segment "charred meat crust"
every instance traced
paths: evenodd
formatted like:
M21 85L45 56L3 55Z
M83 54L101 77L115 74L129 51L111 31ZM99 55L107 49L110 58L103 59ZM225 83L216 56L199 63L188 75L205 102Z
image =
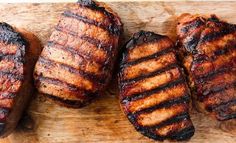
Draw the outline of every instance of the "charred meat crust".
M26 40L21 36L21 34L15 31L12 26L4 22L0 22L0 41L1 41L8 44L16 44L20 46L27 46L28 44Z
M183 23L185 25L181 27L180 30L181 33L176 33L179 34L186 34L185 37L183 37L184 39L181 38L182 36L179 36L179 39L180 43L177 43L181 45L187 51L184 51L194 55L199 53L200 52L196 49L199 43L202 44L208 42L212 42L210 41L216 40L228 34L232 33L236 31L236 25L227 23L228 22L220 21L219 18L215 15L211 15L211 17L207 18L199 16L197 16L192 20L188 22ZM216 27L221 29L210 33L206 35L202 35L202 31L206 30L204 29L206 28L210 28L212 27ZM194 35L190 35L195 33L194 32L194 31L190 33L189 29L191 29L193 30L200 27L201 25L202 27L202 29L198 32L196 33L199 33L197 37ZM188 38L189 38L189 40L185 42L183 41ZM181 23L177 23L180 24L182 24ZM191 36L193 37L188 37Z
M20 62L24 62L24 58L23 57L25 53L25 49L28 45L27 41L24 39L20 33L16 32L12 26L4 22L0 22L0 42L2 42L6 44L10 44L17 45L19 48L15 54L13 55L7 55L0 53L0 59L5 59L3 58L9 57L10 59L14 59L14 61Z
M228 34L232 33L236 31L236 25L232 24L222 21L220 21L220 19L215 15L211 15L211 17L207 19L205 23L206 23L206 27L212 28L216 27L221 29L220 30L215 32L215 31L207 35L204 35L204 37L202 37L200 42L205 43L205 42L209 42L220 38Z
M104 25L100 23L98 23L95 21L88 21L88 22L98 26L100 26L105 29L106 29L113 34L118 36L122 34L123 30L123 27L121 23L120 24L120 20L117 16L113 16L115 15L109 12L103 7L99 6L100 5L92 0L78 0L78 2L77 3L85 7L89 8L93 10L99 11L103 13L108 17L110 21L110 25ZM87 18L86 22L88 20Z
M189 113L185 113L187 112L180 114L169 119L161 123L157 126L151 127L151 129L147 127L144 127L137 125L136 121L135 116L131 115L133 114L128 114L127 116L130 122L134 125L135 129L145 136L149 137L150 138L155 140L164 141L166 139L174 140L179 141L181 141L189 139L194 135L195 129L193 126L188 127L178 132L173 132L173 133L166 136L161 136L156 134L154 130L155 128L157 129L170 124L173 123L177 123L183 120L189 119L190 118Z
M166 37L168 36L158 35L153 32L148 31L148 32L142 30L134 34L132 38L127 42L125 48L126 46L126 49L134 48L136 46L144 44L144 43L155 42L164 38L168 38Z
M205 25L205 18L203 18L197 17L197 18L193 20L188 22L188 25L182 28L181 27L181 32L186 33L190 31L190 30L194 30L195 28L199 28L200 26Z
M167 139L176 140L184 140L188 139L193 135L195 130L191 122L188 111L188 105L190 101L190 97L185 78L183 71L178 65L177 60L173 63L161 67L150 73L142 73L137 76L139 77L124 79L125 75L124 70L128 67L137 66L144 61L152 59L156 59L166 54L175 53L173 49L175 44L170 44L171 46L167 48L160 49L153 54L133 60L127 61L129 55L131 50L135 50L135 48L146 45L151 44L160 44L160 40L166 40L163 42L172 42L168 37L156 34L152 32L145 31L141 31L134 34L132 38L125 44L124 51L123 53L118 76L120 95L120 103L123 110L130 122L132 123L136 130L146 136L155 140L163 140ZM134 88L131 85L133 84L151 77L165 73L172 69L176 69L177 68L180 73L179 77L154 88L150 90L143 89L141 88L140 92L129 95L122 90L129 90L129 88L126 88L129 84L130 88ZM159 103L155 103L155 105L149 105L141 108L137 110L131 112L129 108L131 102L136 102L141 100L145 103L146 98L150 97L154 94L164 93L166 90L174 87L177 88L177 85L181 85L185 89L181 96L161 101ZM138 120L139 117L146 114L151 114L159 110L171 110L172 106L177 106L183 108L183 111L163 120L159 123L155 123L154 125L148 125L150 126L140 124ZM175 126L176 124L177 128L172 130L168 129L168 133L164 135L157 133L158 130L166 132L162 129L169 126ZM182 127L178 126L184 121L188 122Z
M121 58L120 68L121 66L120 70L124 67L130 65L138 63L144 61L148 59L153 58L166 53L166 52L173 51L172 49L168 48L166 50L162 50L161 52L154 53L153 55L146 57L127 63L126 59L128 54L128 50L134 48L135 46L139 46L146 43L158 42L157 41L168 37L166 36L154 34L156 33L148 31L145 31L142 30L134 34L131 39L127 41L123 49L122 60Z

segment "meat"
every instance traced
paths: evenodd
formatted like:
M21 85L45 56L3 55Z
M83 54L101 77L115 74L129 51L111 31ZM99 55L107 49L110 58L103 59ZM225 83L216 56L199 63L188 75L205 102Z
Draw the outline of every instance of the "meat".
M119 79L120 103L123 110L129 120L139 132L148 137L157 140L171 139L172 140L185 140L190 138L194 133L194 128L189 115L189 109L190 95L183 71L181 67L178 64L173 42L166 36L159 35L152 32L141 31L134 34L132 38L127 43L124 49L124 52L120 66Z
M215 118L219 120L227 120L231 119L236 118L236 47L236 25L230 24L226 22L220 21L215 15L209 16L211 17L196 15L184 14L180 16L177 28L177 33L179 41L179 48L181 49L184 63L186 69L189 75L189 80L192 91L194 97L194 101L197 108L201 111L209 114Z
M33 67L37 59L37 55L39 55L40 51L40 46L38 41L36 37L28 32L22 29L16 29L6 23L0 23L0 84L0 137L5 137L9 135L13 131L17 124L21 116L21 115L32 95L33 85L32 74L33 76Z
M90 0L82 0L75 4L70 9L65 11L61 16L60 20L50 37L47 44L43 50L39 59L36 65L34 75L36 86L39 92L52 99L58 103L68 107L72 107L77 108L87 104L95 96L101 94L106 87L111 78L113 67L118 51L118 44L122 30L122 24L118 16L112 10L102 3L96 3Z

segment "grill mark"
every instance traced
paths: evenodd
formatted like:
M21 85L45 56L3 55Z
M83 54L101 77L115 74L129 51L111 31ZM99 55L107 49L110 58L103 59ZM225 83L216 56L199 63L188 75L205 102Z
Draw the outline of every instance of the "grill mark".
M232 25L224 23L222 24L226 24L222 26L227 26L222 28L222 30L221 28L219 32L213 32L213 31L201 38L200 42L201 44L204 43L212 41L216 39L218 39L225 36L226 35L231 34L236 31L236 28Z
M231 67L226 67L224 66L216 70L212 70L211 72L208 72L208 74L201 76L195 78L196 85L197 84L201 84L210 79L213 78L213 77L218 75L221 74L228 72L230 72L232 70Z
M75 37L78 38L79 38L88 42L91 44L92 44L101 49L104 49L102 50L109 52L107 53L111 53L113 48L112 44L108 44L103 42L103 41L96 39L92 38L94 37L89 37L85 35L79 36L74 32L70 31L67 31L63 30L63 28L56 26L55 28L56 30L66 34L70 34L70 35Z
M194 75L194 76L197 81L199 80L204 82L205 81L201 79L204 78L202 79L206 78L210 78L216 74L218 73L216 72L222 73L226 72L230 72L232 67L232 61L234 58L232 57L228 62L224 61L225 63L221 65L217 63L217 65L213 65L215 64L214 62L216 61L211 61L211 60L209 61L205 59L199 59L203 61L196 61L200 63L196 63L194 60L194 65L193 63L192 68L191 70ZM201 65L204 61L206 61L208 62L203 64L211 64L211 66L210 67ZM207 68L207 72L206 72L204 68ZM200 72L198 70L204 70ZM215 68L218 66L218 67L216 70ZM208 76L208 73L210 77L206 77ZM200 67L200 68L198 67L199 65ZM223 60L222 58L221 60ZM211 75L212 74L214 75Z
M57 41L48 41L48 45L50 46L54 46L56 45L61 47L61 49L66 50L67 50L72 53L78 55L82 57L82 56L88 60L92 60L96 62L96 63L103 64L105 60L106 61L107 61L107 57L110 56L108 52L105 51L106 54L105 57L106 55L105 59L94 58L94 54L93 56L90 56L90 54L86 52L79 50L81 49L76 49L72 47L68 46L65 46L56 42ZM80 54L81 53L83 54Z
M67 17L74 18L87 24L96 26L105 30L112 34L119 36L120 33L117 33L113 31L113 29L112 25L104 25L103 23L95 21L95 20L88 19L87 17L82 17L84 16L78 15L77 14L70 12L72 11L65 11L62 15Z
M154 129L145 128L143 127L135 126L136 130L140 132L144 135L155 140L163 141L165 139L169 139L179 141L186 140L192 137L195 131L194 127L192 126L185 128L182 130L176 133L173 133L166 136L162 136L155 133Z
M35 79L35 85L38 90L39 93L45 94L49 94L53 96L60 97L64 99L71 100L83 100L87 98L89 98L85 95L86 93L82 90L78 91L74 91L70 90L67 86L62 83L62 85L57 84L59 85L54 84L49 81L45 80L38 80L38 75L34 75Z
M159 140L164 140L164 139L169 137L167 136L161 136L153 132L157 129L163 127L167 125L172 125L170 124L180 122L187 119L190 123L191 122L188 112L184 112L180 114L170 118L171 119L168 119L162 122L157 125L155 125L151 127L146 127L140 126L140 125L136 123L135 118L135 117L130 114L128 116L128 120L129 118L130 122L134 124L137 131L141 132L142 134L151 138ZM192 128L194 129L193 125ZM191 134L190 138L192 136ZM194 133L194 130L193 131Z
M132 101L125 105L124 106L130 107L125 109L127 109L131 112L137 111L145 108L148 107L154 106L155 104L159 104L163 102L181 97L187 94L189 94L189 91L186 85L187 84L180 84L171 88L171 87L168 89L160 91L149 96L145 97L142 99ZM149 102L150 100L150 104Z
M41 57L43 57L51 60L57 63L59 63L67 65L76 69L81 70L88 73L93 74L97 76L101 76L107 73L105 72L110 70L111 66L103 64L104 65L101 65L95 62L86 60L82 57L75 55L74 54L69 52L69 51L58 48L50 47L45 47L44 50L46 51L42 52ZM66 58L62 55L65 55L70 56ZM59 54L54 54L56 53L53 51L55 51Z
M120 69L130 66L138 64L144 61L149 60L155 58L156 58L165 54L167 54L174 51L173 50L172 48L166 48L153 54L148 56L144 57L141 58L130 62L126 62L123 60L120 66Z
M86 0L78 0L77 3L84 7L89 8L89 9L98 11L102 13L108 18L111 23L108 27L109 31L110 31L114 34L116 35L120 35L121 34L123 30L122 25L123 25L120 21L120 19L111 13L107 11L104 7L101 7L94 2L95 1L89 0L90 1Z
M59 64L61 68L66 70L74 74L80 75L81 76L86 79L87 79L95 84L99 83L98 84L98 85L103 84L104 84L105 80L104 81L104 77L100 76L97 76L91 73L86 72L82 70L79 70L65 64L59 63L61 64ZM41 56L38 60L38 62L46 65L54 65L57 63L53 61L42 57Z
M210 60L213 60L222 55L225 55L229 53L230 51L235 49L236 47L229 47L231 48L226 47L226 48L216 50L213 55L209 57L205 55L201 54L199 54L195 56L193 61L191 65L191 67L194 67L194 65L200 64L205 61L210 62L212 61ZM222 68L224 67L226 66L222 66Z
M200 59L195 62L196 63L200 63L205 60L211 59L215 59L220 56L222 55L226 55L227 54L233 50L235 50L236 48L235 46L229 47L225 46L225 48L219 49L218 49L215 51L214 51L212 56L208 57L205 56L205 58L203 58L204 56L202 58L198 58Z
M17 93L3 92L4 93L0 93L0 100L3 99L14 99L12 98L16 97L16 95Z
M0 71L0 77L3 78L2 76L7 76L5 77L12 80L16 80L23 81L24 77L23 75L18 74L14 74L10 72L8 72Z
M62 17L58 23L55 27L57 27L65 31L66 32L71 33L80 37L84 35L89 36L87 37L92 37L95 39L99 40L104 43L108 45L112 44L116 46L119 39L119 36L113 35L111 34L107 31L99 27L85 23L81 21L79 21L75 19L67 17Z
M184 83L185 81L186 80L182 77L181 77L176 80L162 85L150 90L146 91L142 92L144 93L133 94L132 96L124 97L122 100L122 104L125 104L131 101L135 101L136 100L145 98L145 97L153 94L158 92L162 90L165 90L174 86L178 84ZM121 87L120 89L122 89Z
M192 126L185 128L180 131L173 133L167 136L169 138L174 140L181 141L187 139L188 139L193 136L193 135L195 131L194 127Z
M190 97L187 93L183 93L186 95L177 98L165 101L162 102L156 105L154 105L150 107L144 109L138 110L140 111L136 111L132 114L134 114L137 115L135 114L139 115L143 113L149 113L157 109L165 108L170 107L174 105L180 104L183 103L189 103L190 99Z
M162 68L150 73L136 77L134 78L121 81L121 85L126 84L133 82L136 82L143 79L155 76L156 75L160 74L166 71L180 67L175 63L172 64L170 64Z
M141 75L144 75L155 72L156 71L166 67L167 66L169 66L173 64L177 64L177 60L175 54L171 52L171 53L166 54L161 56L157 58L152 59L144 61L136 65L128 66L122 69L121 70L119 74L120 78L122 75L122 79L120 80L125 80L135 78Z
M169 125L173 123L179 122L185 119L189 119L188 120L190 119L189 113L185 111L184 112L176 115L172 117L171 117L168 119L156 125L151 126L151 128L156 129L157 129L166 125Z
M185 25L185 26L181 28L181 32L186 33L191 29L199 28L201 26L205 24L205 21L204 21L198 17L197 18L193 20L183 24Z
M60 49L64 51L69 52L73 55L73 54L77 55L82 58L84 59L91 60L87 58L89 57L80 54L80 53L69 47L65 47L55 43L56 42L50 41L49 40L47 44L50 49L50 47Z
M41 81L45 81L51 84L52 84L64 87L68 89L73 92L77 92L79 93L83 92L84 93L83 96L90 97L88 96L93 95L93 92L88 90L83 89L74 85L67 83L63 81L61 81L57 79L52 78L44 77L40 75L37 75L37 79L36 82Z
M162 73L149 78L147 78L143 80L135 82L128 83L122 84L121 82L120 86L123 90L122 92L121 90L121 95L131 96L135 94L139 94L141 92L148 91L156 88L170 82L174 81L182 76L182 72L179 68L175 68L168 71L166 71ZM160 80L159 82L157 81Z
M67 51L71 53L73 55L77 55L82 58L85 59L89 60L90 61L94 61L94 58L90 57L91 56L86 55L86 53L81 54L80 51L78 51L73 48L66 46L60 46L62 45L55 43L57 42L52 41L48 41L48 46L51 47L63 50L63 51ZM95 60L95 62L99 64L103 64L105 62L98 61L100 60Z
M223 48L225 49L220 49L214 52L214 54L215 56L224 55L229 52L229 49L227 48Z
M229 48L229 47L226 46L226 48L216 50L215 52L214 50L214 56L216 57L221 55L225 55L231 51L232 50L236 49L235 45L236 46L235 44L234 46Z
M215 111L213 110L217 110L221 108L222 108L222 107L227 109L228 107L232 105L236 105L236 98L233 99L226 102L223 102L219 104L210 105L205 107L206 110L210 112Z
M144 126L138 125L138 130L152 130L160 128L164 126L169 125L174 123L179 122L185 119L191 120L190 119L190 117L188 112L186 111L183 112L178 114L165 120L158 124L150 126ZM133 114L129 113L127 116L131 123L134 123L132 124L137 125L136 118L137 120L137 114Z
M0 53L0 60L6 60L13 61L21 63L24 63L24 59L22 55L12 54L6 54Z
M108 52L108 53L112 53L113 48L112 44L107 44L101 41L102 40L95 39L92 37L91 37L84 35L85 36L81 36L81 39L86 41L98 47L99 48L100 48Z
M231 88L235 88L236 86L236 81L232 82L234 83L229 84L219 87L214 87L205 91L204 90L201 96L197 96L198 100L201 102L203 102L203 100L209 97L211 96L209 95L217 94L215 93L221 92L227 89Z
M226 120L235 119L236 117L236 113L224 115L223 114L222 116L223 112L222 112L218 113L219 118L218 116L217 118L219 119L218 120L222 121Z

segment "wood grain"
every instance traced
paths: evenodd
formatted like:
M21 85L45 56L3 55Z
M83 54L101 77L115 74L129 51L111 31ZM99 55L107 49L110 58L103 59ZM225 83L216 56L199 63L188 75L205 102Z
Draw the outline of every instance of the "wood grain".
M137 133L120 110L116 89L115 78L108 91L102 96L96 99L93 103L82 109L70 109L62 107L48 101L43 97L36 94L33 99L26 113L22 119L14 133L7 138L0 140L1 143L57 143L100 142L107 143L111 142L140 143L155 142ZM133 33L141 29L153 31L162 34L168 34L174 41L175 37L175 32L176 18L179 14L188 12L193 13L207 14L216 13L220 18L236 24L236 2L124 2L112 2L107 4L109 4L120 16L124 24L125 31L124 36L126 40ZM7 22L18 27L26 28L37 35L44 45L58 20L59 14L72 4L60 3L62 4L0 4L0 20ZM236 143L236 121L218 122L201 113L198 113L195 109L191 109L191 117L196 128L196 132L192 139L187 142L196 143Z

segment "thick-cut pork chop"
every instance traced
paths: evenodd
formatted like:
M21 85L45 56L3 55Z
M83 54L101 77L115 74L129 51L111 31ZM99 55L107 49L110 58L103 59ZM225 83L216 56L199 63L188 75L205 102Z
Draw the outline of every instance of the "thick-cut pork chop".
M184 15L180 16L177 28L177 33L179 41L179 45L182 52L183 57L185 65L189 75L189 79L192 91L197 108L202 111L208 113L219 120L226 120L236 118L236 25L231 24L221 21L217 17L213 15L210 17L205 17L198 15L182 14Z
M141 31L134 34L132 38L128 42L125 47L122 61L120 67L119 78L120 100L121 106L130 121L138 131L144 135L157 140L171 139L174 140L182 140L189 139L194 133L194 128L189 116L189 107L190 95L187 84L185 80L185 76L177 61L173 42L166 36L159 35L152 32Z
M22 113L26 106L29 100L32 95L33 83L33 73L34 65L40 52L40 45L38 39L32 34L24 30L14 28L7 23L1 22L0 25L0 136L5 137L11 133L16 126L20 118Z
M96 3L90 0L81 0L62 14L59 22L49 39L47 44L44 48L36 65L34 75L38 91L58 102L69 107L80 107L85 104L96 95L101 93L110 81L113 67L118 51L118 44L121 32L122 32L122 25L118 16L108 7L100 3Z

